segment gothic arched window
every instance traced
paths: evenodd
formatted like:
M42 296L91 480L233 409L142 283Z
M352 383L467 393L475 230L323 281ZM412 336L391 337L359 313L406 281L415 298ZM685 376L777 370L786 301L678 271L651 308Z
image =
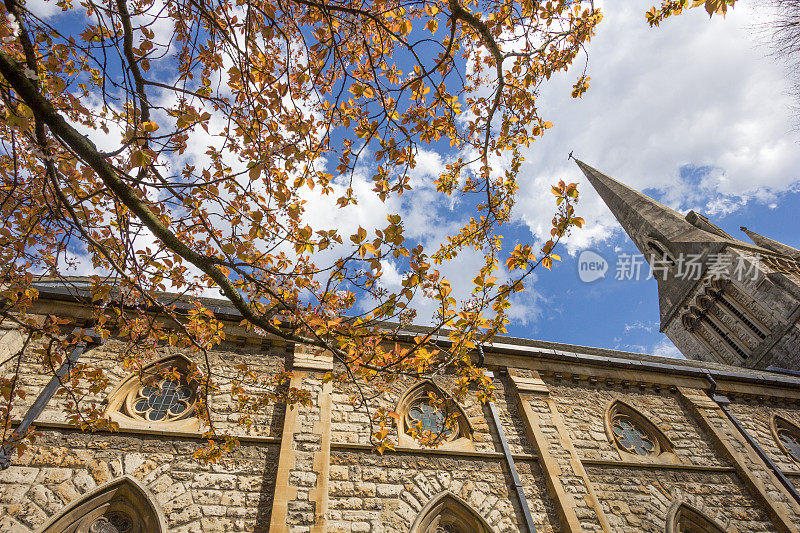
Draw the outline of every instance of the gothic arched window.
M610 439L621 453L627 457L640 459L660 457L675 461L676 459L668 439L656 426L640 413L622 401L614 400L607 409L605 420L607 433Z
M154 504L149 492L131 477L125 476L101 486L78 500L71 503L44 526L40 533L165 533L167 529L164 516Z
M666 533L724 533L724 529L709 517L693 506L687 503L675 503L667 518Z
M732 281L721 279L706 279L702 284L692 304L685 306L682 318L684 327L691 332L712 351L723 356L724 360L732 364L739 364L750 355L757 351L770 334L770 329L766 323L763 311L754 301L749 301Z
M794 460L800 462L800 428L793 423L779 416L774 416L771 424L772 428L773 434L781 449Z
M143 428L156 426L175 430L194 431L199 428L199 422L195 414L196 394L196 383L189 378L191 362L183 356L173 356L158 361L144 368L140 374L132 375L121 383L110 396L107 412L110 419L125 427Z
M486 521L465 502L456 496L448 492L442 492L433 498L423 507L411 528L411 533L491 533L492 530Z
M400 445L414 447L419 446L419 442L452 449L474 450L471 427L463 410L437 386L432 381L423 381L412 387L403 395L396 408L398 415L398 439Z

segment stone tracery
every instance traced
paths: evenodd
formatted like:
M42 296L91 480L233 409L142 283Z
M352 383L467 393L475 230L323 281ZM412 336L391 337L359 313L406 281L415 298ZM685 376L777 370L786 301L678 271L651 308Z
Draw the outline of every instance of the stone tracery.
M625 415L617 415L612 422L612 428L618 443L627 451L644 456L657 453L657 448L650 436L640 429L635 422Z
M606 427L609 438L621 453L633 458L641 459L650 458L657 458L678 461L672 450L672 446L664 434L649 419L627 404L619 400L613 400L606 410Z
M794 460L800 463L800 427L780 416L775 415L771 423L773 435L782 450Z
M401 445L413 447L419 446L416 436L421 432L424 439L432 441L440 446L455 449L474 449L472 430L466 415L460 407L437 386L431 381L427 380L414 385L403 394L396 408L398 415L398 440Z
M196 396L191 379L189 378L191 363L187 358L178 355L159 360L144 368L141 373L130 376L125 380L111 393L107 410L108 417L122 426L133 427L149 427L154 425L175 430L196 430L200 425L195 413Z

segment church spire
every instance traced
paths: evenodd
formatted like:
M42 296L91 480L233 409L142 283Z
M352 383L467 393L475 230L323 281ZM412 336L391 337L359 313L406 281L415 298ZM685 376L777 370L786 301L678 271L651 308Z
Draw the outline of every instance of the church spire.
M733 238L715 225L709 222L707 218L692 211L686 216L621 183L576 159L577 164L648 262L657 259L661 261L659 275L654 275L658 282L659 303L662 328L685 299L697 281L680 273L679 258L698 257L706 258L711 254L718 253L727 246L756 250L762 249ZM664 271L663 259L673 266Z
M797 310L800 305L800 274L796 262L800 261L800 251L742 228L755 241L755 245L734 238L701 214L691 211L684 215L576 160L580 168L650 265L658 286L660 328L687 358L760 368L772 366L798 369L798 339L800 335ZM616 271L623 274L622 279L639 279L643 258L627 255L617 257ZM739 269L738 278L730 269L724 277L726 262L733 269ZM765 257L763 265L757 257Z
M649 257L654 251L648 247L648 240L656 240L668 247L671 242L697 230L684 216L672 209L598 171L579 160L575 160L591 184L645 257Z
M800 250L789 246L767 237L761 235L755 232L749 230L743 226L740 229L748 235L749 237L756 245L779 254L785 255L796 260L800 260Z

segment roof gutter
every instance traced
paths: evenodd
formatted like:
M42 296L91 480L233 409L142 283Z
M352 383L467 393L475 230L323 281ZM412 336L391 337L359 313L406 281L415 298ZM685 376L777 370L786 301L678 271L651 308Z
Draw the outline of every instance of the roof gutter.
M536 357L560 362L600 366L677 375L704 379L708 374L718 380L733 381L776 387L782 387L800 390L800 376L785 374L779 375L752 370L748 372L732 370L707 369L700 365L695 366L686 364L650 361L614 356L612 351L607 355L603 355L569 350L579 350L583 347L552 343L540 342L544 345L563 346L566 350L540 346L503 343L503 338L498 336L492 346L481 347L480 353L485 353L527 358ZM40 298L81 302L85 301L90 302L87 291L81 291L64 287L48 287L39 287ZM239 321L243 318L240 312L232 306L222 303L216 306L207 301L207 307L221 320ZM398 332L395 336L398 340L411 341L425 330L421 327L419 332L407 330ZM442 347L449 347L453 342L445 335L433 335L431 340ZM192 307L177 299L171 302L179 310L187 310ZM605 350L588 348L587 350L602 352ZM86 292L85 296L79 292Z

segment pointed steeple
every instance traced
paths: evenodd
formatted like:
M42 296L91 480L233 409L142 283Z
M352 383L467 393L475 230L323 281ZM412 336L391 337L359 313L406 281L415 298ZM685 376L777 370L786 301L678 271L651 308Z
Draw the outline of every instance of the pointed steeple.
M691 211L684 215L615 180L580 161L575 161L651 266L658 286L661 329L687 358L762 369L774 366L797 370L800 366L797 354L800 335L797 313L800 302L800 271L796 266L800 259L800 250L796 249L742 228L753 240L752 244L734 238L701 214ZM756 269L752 279L718 279L711 267L720 264L720 253L729 254L733 262L738 258ZM615 267L618 274L637 276L642 262L640 257L619 256ZM762 256L769 271L765 275L754 256ZM772 271L786 275L771 276Z
M692 224L680 213L625 185L602 173L579 160L575 160L587 178L642 253L649 257L653 252L647 245L648 239L655 239L670 248L671 242L700 232L699 228ZM710 234L705 240L711 239L718 240L720 236Z
M673 261L681 255L703 257L720 251L726 246L734 246L751 250L761 250L757 247L735 239L713 224L705 217L692 211L686 216L619 182L576 159L578 165L648 262L653 255L660 258L665 251ZM662 329L674 311L678 308L698 280L685 276L676 276L677 272L669 271L664 279L657 275Z
M748 235L749 237L756 245L766 249L789 257L796 260L800 259L800 250L784 244L770 238L761 235L755 232L749 230L743 226L740 229Z

